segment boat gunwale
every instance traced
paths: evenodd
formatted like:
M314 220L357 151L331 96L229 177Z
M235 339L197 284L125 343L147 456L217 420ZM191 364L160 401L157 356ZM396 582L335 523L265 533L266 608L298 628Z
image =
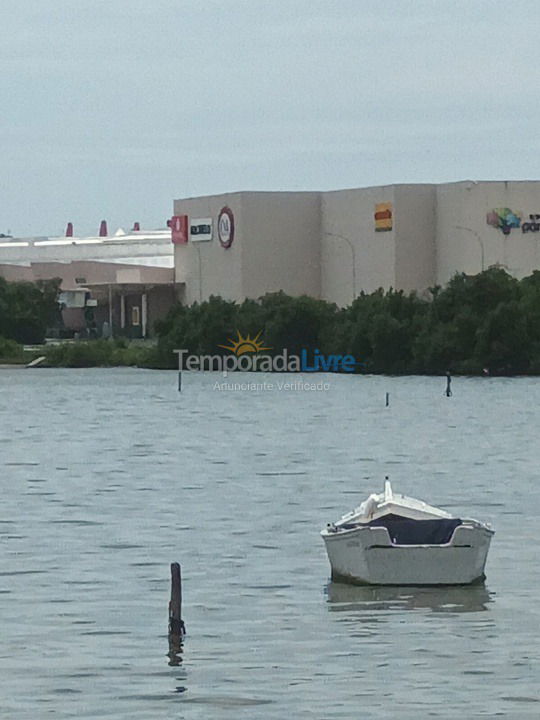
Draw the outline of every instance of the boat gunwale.
M388 528L381 526L373 526L366 524L358 524L358 526L351 528L340 528L338 524L335 531L324 528L320 533L324 540L336 540L340 538L349 537L362 531L369 530L384 530L389 540L389 544L376 546L382 549L387 548L407 549L410 548L436 548L459 547L471 547L470 545L466 546L453 545L455 534L461 527L471 531L476 530L483 531L491 537L495 534L495 530L486 524L470 518L462 519L461 524L455 527L448 542L440 544L430 544L426 543L418 544L399 544L392 541ZM366 546L364 550L370 549L375 546ZM422 520L417 520L414 522L422 522Z

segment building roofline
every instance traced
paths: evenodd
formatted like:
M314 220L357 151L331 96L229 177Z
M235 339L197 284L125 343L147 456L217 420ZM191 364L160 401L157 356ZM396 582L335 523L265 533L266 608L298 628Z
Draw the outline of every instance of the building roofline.
M333 189L292 190L235 190L230 192L175 198L172 202L183 202L208 198L225 198L233 196L258 195L262 196L267 195L299 195L328 194L346 191L354 191L382 189L390 189L410 187L433 187L437 188L452 185L461 185L465 184L476 185L510 183L515 184L540 183L540 179L500 180L473 180L465 178L461 180L438 182L399 182L383 184L370 185L350 186Z
M258 195L262 196L267 195L314 195L319 194L323 191L315 189L316 190L238 190L230 192L186 197L178 198L174 198L173 202L184 202L194 200L199 200L205 198L224 198L233 196Z

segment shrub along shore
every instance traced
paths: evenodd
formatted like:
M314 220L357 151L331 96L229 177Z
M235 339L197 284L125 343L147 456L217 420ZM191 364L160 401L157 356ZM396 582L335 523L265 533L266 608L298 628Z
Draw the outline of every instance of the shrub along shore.
M357 372L389 374L442 374L448 370L457 374L490 374L495 375L540 374L540 271L519 281L500 268L494 267L474 276L457 273L445 287L434 287L422 295L392 290L361 294L346 308L305 296L292 298L281 292L268 294L259 299L237 303L217 297L190 306L176 305L156 327L157 345L148 346L117 340L80 341L46 346L41 353L46 356L46 365L65 367L117 366L123 365L154 368L177 368L175 349L185 349L196 355L227 355L230 351L219 347L238 335L255 337L259 332L265 355L280 354L286 348L289 354L299 354L305 349L311 356L316 350L325 355L353 355L357 362ZM0 362L6 352L0 339ZM9 345L9 352L16 355L14 345Z

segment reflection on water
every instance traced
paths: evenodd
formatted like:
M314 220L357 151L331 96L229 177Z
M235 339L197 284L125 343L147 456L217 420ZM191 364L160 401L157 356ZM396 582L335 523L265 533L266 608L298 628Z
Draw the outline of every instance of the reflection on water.
M184 649L181 635L177 635L169 634L169 652L167 653L168 661L168 665L173 667L177 667L181 665L183 660L183 653Z
M426 609L439 612L461 613L485 611L494 600L494 594L484 585L438 587L384 586L359 586L330 582L327 587L328 602L330 611L335 612L342 612L364 610L409 610Z

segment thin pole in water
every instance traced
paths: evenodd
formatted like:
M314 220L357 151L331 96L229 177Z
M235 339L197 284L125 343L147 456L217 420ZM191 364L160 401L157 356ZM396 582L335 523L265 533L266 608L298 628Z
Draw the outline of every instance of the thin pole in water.
M184 634L185 627L181 617L182 605L182 591L181 568L179 563L175 562L171 564L171 597L169 605L169 633L174 634Z
M451 382L452 379L449 371L447 371L446 376L447 380L447 384L445 393L447 397L452 397Z
M182 370L183 366L182 361L183 356L188 350L181 350L175 349L173 352L178 354L178 391L181 392L182 390Z
M386 392L385 405L385 407L389 407L389 394L390 393Z
M179 665L182 659L181 654L183 647L182 643L186 632L185 625L182 619L182 591L181 570L180 563L171 563L171 596L169 604L169 624L168 628L169 650L170 665Z

